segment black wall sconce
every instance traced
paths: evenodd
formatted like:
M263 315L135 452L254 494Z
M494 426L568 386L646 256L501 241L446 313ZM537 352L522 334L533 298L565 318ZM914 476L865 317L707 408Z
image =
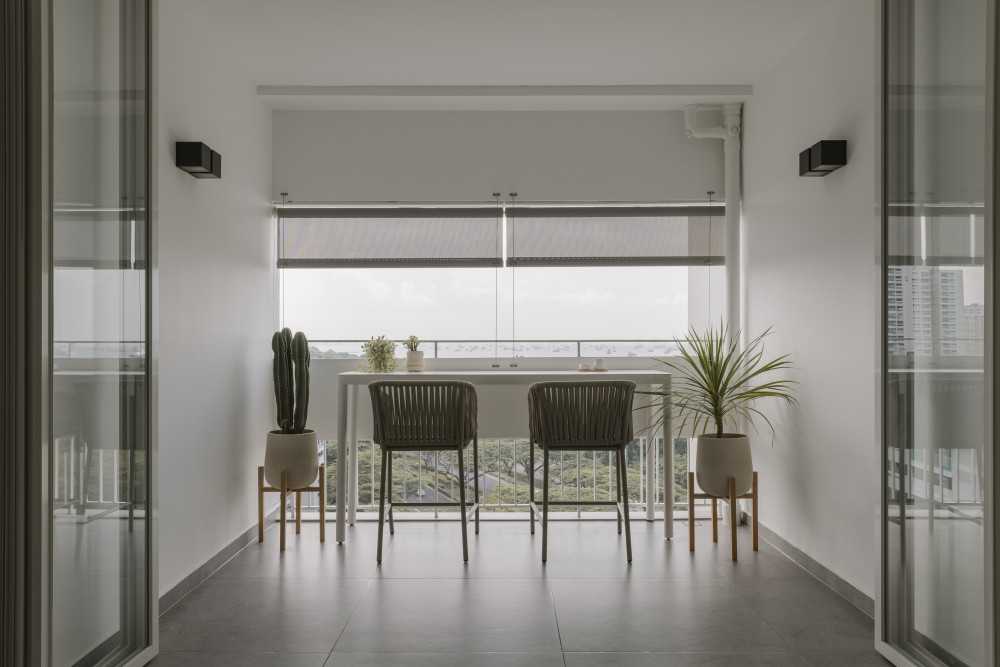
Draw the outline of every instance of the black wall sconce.
M221 178L221 155L202 142L175 142L175 162L176 166L197 178Z
M847 164L847 140L822 140L799 153L799 175L811 177L824 176Z

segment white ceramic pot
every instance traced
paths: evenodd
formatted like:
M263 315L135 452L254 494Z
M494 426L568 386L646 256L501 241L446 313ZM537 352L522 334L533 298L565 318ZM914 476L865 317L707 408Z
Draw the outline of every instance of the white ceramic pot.
M269 486L280 488L282 471L288 471L287 481L289 490L313 485L317 478L319 465L317 449L317 437L315 431L307 430L300 434L286 434L279 431L268 432L265 456L265 478Z
M749 440L746 435L737 434L709 435L698 435L695 471L698 485L704 492L714 496L729 497L728 480L733 477L736 481L736 495L742 495L751 491L753 468Z
M424 351L412 351L408 350L406 354L406 367L408 372L418 372L424 370Z

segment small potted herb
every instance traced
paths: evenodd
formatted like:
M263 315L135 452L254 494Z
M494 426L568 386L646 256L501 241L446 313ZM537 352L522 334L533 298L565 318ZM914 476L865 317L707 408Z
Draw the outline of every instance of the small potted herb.
M371 338L368 342L364 343L363 348L367 361L369 371L373 372L384 373L392 372L395 368L395 342L387 339L383 335L376 338Z
M411 335L405 342L405 346L407 350L406 361L406 367L408 372L418 372L424 370L424 352L419 350L420 341L417 336Z

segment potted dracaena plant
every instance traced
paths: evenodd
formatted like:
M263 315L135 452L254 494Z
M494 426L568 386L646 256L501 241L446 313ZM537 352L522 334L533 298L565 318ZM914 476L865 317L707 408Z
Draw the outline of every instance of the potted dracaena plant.
M792 406L797 402L791 390L796 382L779 376L792 367L788 355L766 358L763 340L772 333L770 328L740 347L738 331L731 334L725 325L703 331L690 330L687 340L679 343L680 357L657 360L670 369L673 376L671 395L678 433L694 433L697 440L695 471L698 484L703 491L714 496L728 496L728 479L735 478L736 494L746 494L752 486L753 467L749 439L745 433L731 432L745 422L756 428L754 423L759 417L774 432L772 421L757 405L761 399L774 399ZM656 426L663 418L662 411L652 419Z
M277 418L278 428L269 432L265 455L265 478L272 487L280 487L282 472L287 473L287 488L294 489L308 486L316 479L318 472L317 438L315 431L306 428L309 398L309 377L310 354L306 337L302 332L297 332L293 337L288 327L274 333L272 338L274 391L277 407Z
M420 340L417 336L412 335L407 338L404 344L407 350L406 357L406 365L407 371L414 372L424 371L424 352L419 350Z

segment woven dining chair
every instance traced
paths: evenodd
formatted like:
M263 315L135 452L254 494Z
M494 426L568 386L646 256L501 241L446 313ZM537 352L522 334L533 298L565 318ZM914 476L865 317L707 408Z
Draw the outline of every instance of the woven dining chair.
M467 525L470 513L474 515L475 533L479 534L479 480L477 422L477 394L472 384L454 381L378 381L369 385L373 414L373 441L380 446L382 453L380 480L377 562L381 564L385 514L388 514L390 535L394 534L393 506L410 506L431 507L460 506L463 560L468 561ZM459 479L459 502L391 502L392 454L398 451L457 451ZM466 502L466 484L463 449L472 444L475 499L472 503Z
M536 512L534 446L538 445L543 450L542 531L542 562L547 562L547 531L548 511L549 505L580 505L579 501L549 501L549 485L550 451L614 451L617 457L616 501L585 501L585 505L614 505L617 511L618 533L621 534L624 519L627 561L632 561L625 451L626 446L633 441L632 418L632 405L635 383L622 381L594 381L590 382L546 382L533 384L529 389L530 473L530 501L529 505L531 533L535 533L535 518Z

